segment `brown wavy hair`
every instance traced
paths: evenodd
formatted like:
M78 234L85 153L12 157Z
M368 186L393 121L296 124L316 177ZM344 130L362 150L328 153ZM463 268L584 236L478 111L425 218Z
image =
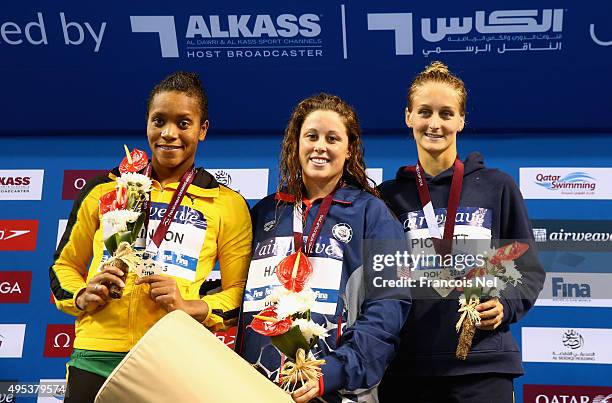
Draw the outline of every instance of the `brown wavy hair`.
M284 191L294 196L297 200L301 200L304 193L304 186L302 178L302 169L300 164L298 151L300 131L307 116L316 110L326 110L338 113L343 120L347 133L349 142L348 146L349 156L344 165L342 179L346 183L352 184L378 197L378 192L372 184L374 183L366 174L366 168L363 157L363 148L361 138L361 131L358 118L353 108L338 96L325 93L321 93L303 100L296 106L287 125L281 147L278 191Z
M430 81L444 83L455 89L457 93L459 104L459 111L461 115L465 117L467 100L467 91L464 82L458 77L449 71L448 66L442 62L438 61L434 61L415 77L408 91L407 100L407 107L408 111L412 111L412 104L414 95L417 89L424 84Z

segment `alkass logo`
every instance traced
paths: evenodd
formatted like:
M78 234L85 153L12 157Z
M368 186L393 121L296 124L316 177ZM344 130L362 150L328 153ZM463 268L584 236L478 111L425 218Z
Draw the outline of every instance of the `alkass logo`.
M0 220L0 251L22 251L35 250L38 225L38 220Z
M88 180L98 176L104 176L108 174L108 170L65 170L64 175L62 195L62 200L74 200L86 184Z
M581 190L585 190L593 192L595 191L597 184L596 180L592 176L585 172L573 172L563 176L551 174L540 174L536 175L536 184L552 191L568 189L572 190L576 189Z
M554 48L550 42L561 39L561 33L563 29L563 9L532 9L528 10L515 10L475 11L473 16L442 18L435 18L435 29L431 18L420 18L420 37L425 41L431 43L438 43L446 39L444 43L432 50L423 49L422 54L427 57L431 53L470 53L495 52L500 54L510 51L526 51L561 50L561 42L556 42ZM413 13L367 13L368 30L390 30L395 32L395 55L413 55L414 48ZM507 48L506 43L511 41L520 42L521 46L517 48L511 46ZM468 42L468 46L457 48L457 42ZM503 46L491 47L492 41L498 41ZM549 47L543 47L544 41ZM482 42L482 48L477 42Z
M32 271L0 271L0 303L29 303L32 275Z
M0 200L41 200L44 170L0 170Z
M592 386L572 386L550 385L531 385L525 384L523 387L523 401L526 403L612 403L612 387Z
M316 14L307 13L299 15L290 14L270 15L266 14L254 15L190 15L186 29L179 29L179 32L185 32L185 43L192 51L187 54L196 53L194 49L202 49L207 46L213 46L209 49L218 49L231 46L244 48L248 48L254 45L267 47L269 45L300 45L293 39L302 40L317 38L321 34L320 17ZM179 44L174 16L130 16L131 28L133 33L158 33L161 50L162 58L174 58L179 57ZM219 50L211 50L219 59ZM232 51L232 57L237 57L236 52Z
M44 357L68 357L72 353L74 337L75 337L74 325L70 324L49 324L46 331L44 353Z

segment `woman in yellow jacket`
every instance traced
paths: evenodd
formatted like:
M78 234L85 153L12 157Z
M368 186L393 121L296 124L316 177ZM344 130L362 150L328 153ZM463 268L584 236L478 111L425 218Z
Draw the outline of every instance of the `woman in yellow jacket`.
M217 183L213 176L202 168L193 168L198 143L205 138L208 127L208 111L207 98L197 74L178 72L169 76L155 86L149 97L147 115L147 136L152 155L149 171L152 179L148 227L142 230L135 246L145 246L159 228L165 213L175 202L176 212L158 247L157 260L163 262L164 275L153 275L139 278L134 272L126 275L117 267L102 264L110 256L104 245L99 203L102 196L115 191L118 168L111 171L107 177L96 178L88 183L76 201L50 270L50 282L58 309L76 317L74 351L68 364L68 384L65 402L91 402L108 375L149 328L168 312L179 309L186 312L212 330L222 329L237 318L251 252L251 225L247 204L239 194ZM201 297L202 285L218 260L220 265L221 292ZM112 283L124 290L121 299L112 299L108 293ZM178 190L183 183L188 187L183 193Z

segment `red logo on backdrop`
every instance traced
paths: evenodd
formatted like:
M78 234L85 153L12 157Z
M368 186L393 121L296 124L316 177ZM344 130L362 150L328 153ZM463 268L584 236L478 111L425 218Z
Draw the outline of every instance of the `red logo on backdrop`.
M17 251L36 250L36 240L38 225L38 220L0 220L0 251Z
M29 303L32 275L32 271L0 271L0 303Z
M47 327L45 339L44 354L45 357L69 357L73 349L73 343L75 335L74 324L49 324Z
M612 402L612 387L594 386L568 386L546 385L523 385L523 399L524 403L603 403Z
M64 170L64 176L62 198L64 200L74 200L85 185L88 180L98 176L105 176L108 174L108 170Z
M237 328L236 326L230 328L226 331L222 331L216 332L214 333L216 337L220 339L225 345L234 350Z

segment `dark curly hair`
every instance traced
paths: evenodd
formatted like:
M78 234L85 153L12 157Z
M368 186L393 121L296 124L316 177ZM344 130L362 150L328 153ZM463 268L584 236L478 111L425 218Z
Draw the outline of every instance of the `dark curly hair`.
M342 177L345 183L353 184L378 197L378 191L372 186L373 182L366 175L366 169L363 157L363 148L361 138L361 131L358 118L353 108L338 96L322 93L302 100L294 109L286 129L281 148L278 191L286 191L298 200L302 200L303 190L302 169L299 160L299 141L300 131L307 116L316 110L326 110L338 113L343 120L347 133L349 142L348 147L349 157L344 165Z

